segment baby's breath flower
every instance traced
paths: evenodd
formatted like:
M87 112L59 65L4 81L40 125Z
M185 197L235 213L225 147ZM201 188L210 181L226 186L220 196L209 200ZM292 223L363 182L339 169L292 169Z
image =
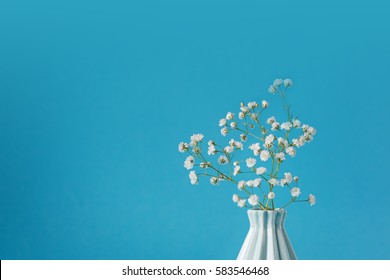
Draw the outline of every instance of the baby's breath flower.
M276 120L274 116L273 116L269 118L268 118L266 122L271 125L272 123L276 122Z
M316 202L316 197L314 195L310 194L309 195L308 200L311 206L313 206Z
M285 159L285 154L282 152L280 152L275 155L278 160L280 161L284 161Z
M291 129L292 125L290 122L286 122L282 123L280 127L281 127L281 129L287 130L287 131Z
M228 120L232 120L234 117L234 113L230 112L228 112L226 116L227 121Z
M254 194L250 196L248 200L248 203L252 205L253 206L257 205L259 201L259 197L255 194Z
M193 156L188 156L185 161L184 163L184 167L188 170L192 169L194 165L195 161Z
M237 207L243 208L245 206L246 202L246 200L244 199L240 199L237 204L239 206Z
M315 128L306 124L302 124L298 118L293 118L285 102L289 121L279 123L273 115L266 120L268 125L263 124L261 112L270 106L267 100L263 100L258 104L255 100L246 104L241 102L239 111L236 116L233 112L228 112L225 117L219 120L220 132L224 136L235 130L241 131L239 142L232 138L226 147L218 145L211 139L208 143L207 155L215 155L220 166L229 164L228 173L207 161L200 155L202 142L204 138L203 134L193 134L188 143L180 142L177 149L182 153L188 151L190 155L184 162L184 167L188 170L198 167L204 169L198 174L194 171L189 171L189 177L193 185L198 184L200 175L209 176L210 184L215 185L222 181L228 180L237 184L238 190L244 190L250 197L246 199L242 198L235 193L231 199L240 207L251 207L272 210L279 209L274 207L273 199L275 198L274 187L287 185L292 197L292 203L301 193L298 182L299 178L286 171L281 179L279 167L286 158L286 154L292 157L296 156L296 150L312 140L316 132ZM291 79L284 79L277 78L268 89L271 94L280 93L280 97L284 99L285 88L291 87L293 83ZM248 147L253 153L253 157L246 158L235 157L240 154L237 150L243 150L243 144L249 137L253 137L258 143L253 143ZM256 167L258 157L264 162L272 158L272 171L268 173L265 167ZM240 173L256 173L257 178L250 180L235 180ZM301 134L292 140L289 138L292 128L302 130ZM270 186L269 193L263 191L260 187L262 180ZM310 194L307 200L311 206L317 202L314 195ZM263 202L268 198L267 203L263 204L255 192L262 192L261 198ZM273 132L287 135L276 138ZM197 164L196 158L203 158L204 161ZM244 165L245 170L241 171L240 161ZM255 108L262 106L257 112ZM292 181L296 182L293 188ZM205 169L210 167L214 170Z
M224 165L228 163L228 158L226 156L222 155L218 158L218 163Z
M261 182L261 178L257 178L253 180L253 187L257 187L260 186Z
M252 150L255 156L258 156L261 150L260 145L259 143L255 143L251 145L250 144L249 149Z
M306 141L304 136L300 136L298 139L298 145L299 143L298 147L302 147L305 143L305 141Z
M296 154L296 150L292 147L291 146L286 149L286 153L290 155L292 157L294 157Z
M269 134L265 139L265 142L270 143L272 143L276 138L273 134Z
M275 197L275 193L273 192L269 192L268 195L268 199L274 199Z
M184 152L188 150L188 144L183 142L180 142L178 148L179 152L183 153Z
M210 179L210 183L213 185L217 185L219 182L219 178L217 177L211 177Z
M280 79L275 79L273 83L273 86L277 87L283 84L283 80L279 78Z
M194 172L196 171L192 171L189 173L189 177L192 185L194 185L198 183L198 177L196 173Z
M293 127L295 128L299 128L301 126L301 122L297 119L293 120Z
M223 127L221 130L221 134L224 136L226 136L228 134L228 130L227 127Z
M289 172L285 172L284 175L284 177L287 183L291 183L293 179L292 174Z
M291 87L293 84L292 80L290 79L285 79L284 81L284 85L287 89L287 87Z
M290 194L294 197L297 197L301 194L300 189L301 188L295 187L293 188L292 188L290 192L292 193Z
M273 122L271 126L271 130L273 130L274 131L279 129L280 128L280 124L279 123L275 121L276 122Z
M252 158L248 158L246 161L246 164L248 168L252 168L256 163L256 159Z
M257 175L261 175L265 173L266 172L266 168L262 167L260 167L256 169L256 173Z
M219 123L220 128L221 127L225 126L227 122L226 123L226 118L225 120L224 118L220 120Z
M240 166L238 165L234 167L233 177L234 176L236 176L240 171Z
M263 161L267 161L269 159L270 155L269 151L267 150L262 150L260 154L260 159Z
M314 136L316 133L316 129L313 127L309 127L307 131L310 135Z
M217 151L214 145L210 145L208 148L208 155L214 155L218 152Z
M244 104L242 104L242 106L240 108L243 114L244 113L245 114L249 112L250 111L248 107L244 106Z
M203 134L193 134L191 137L191 143L192 145L196 145L198 142L202 141L202 140L204 136Z
M227 146L224 148L224 152L227 153L232 153L234 150L235 149L231 146Z
M194 146L192 150L195 154L199 154L201 151L199 147L198 146Z
M283 147L287 147L288 145L288 141L285 139L281 137L279 137L278 140L278 145L282 146Z
M307 133L305 133L304 136L305 141L307 142L311 142L313 140L313 136L311 134Z
M268 92L273 94L277 92L277 88L273 85L271 85L270 87L269 85Z
M243 144L241 142L237 141L236 140L234 144L237 149L243 150Z
M255 113L251 113L250 116L251 119L255 121L257 120L257 114Z
M239 184L237 186L239 190L243 190L245 188L246 182L243 180L237 183Z
M249 108L253 109L259 106L258 105L255 101L253 102L249 102L248 105Z
M279 182L276 178L272 178L268 180L268 183L273 186L277 186L279 183Z
M267 129L263 126L261 126L261 132L264 136L267 132Z

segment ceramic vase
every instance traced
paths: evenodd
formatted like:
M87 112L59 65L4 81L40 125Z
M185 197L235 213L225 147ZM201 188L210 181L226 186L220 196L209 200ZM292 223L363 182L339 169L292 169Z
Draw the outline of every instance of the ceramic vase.
M250 227L240 251L236 260L295 260L296 256L286 232L284 224L287 212L284 210L248 210L248 214Z

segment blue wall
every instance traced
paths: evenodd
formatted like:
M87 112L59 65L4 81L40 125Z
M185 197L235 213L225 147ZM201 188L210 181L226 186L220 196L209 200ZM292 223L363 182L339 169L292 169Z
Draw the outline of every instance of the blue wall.
M184 157L177 152L177 144L197 132L203 132L209 140L219 134L218 120L229 111L237 111L239 103L268 98L267 87L277 77L287 77L295 80L290 99L295 113L318 129L317 137L291 161L292 171L300 175L303 191L317 195L318 205L298 204L288 208L287 230L299 259L390 259L389 160L390 97L389 86L390 44L390 6L387 1L279 1L275 0L175 1L6 1L0 2L0 259L234 259L248 230L248 222L245 210L237 208L230 199L235 187L225 184L215 187L205 182L193 187L183 166Z

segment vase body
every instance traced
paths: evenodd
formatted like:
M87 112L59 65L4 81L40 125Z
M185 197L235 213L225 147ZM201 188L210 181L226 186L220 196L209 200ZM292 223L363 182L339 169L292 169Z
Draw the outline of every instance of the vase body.
M250 228L239 253L237 260L295 260L296 256L287 235L284 224L287 212L283 210L248 210L248 215L250 224Z

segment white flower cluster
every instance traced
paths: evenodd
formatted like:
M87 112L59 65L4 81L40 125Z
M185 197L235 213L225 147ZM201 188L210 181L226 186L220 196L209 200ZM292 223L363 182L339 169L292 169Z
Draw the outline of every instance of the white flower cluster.
M219 125L222 136L235 133L239 134L239 138L231 138L227 145L219 145L214 140L207 141L207 156L202 151L203 134L192 134L189 143L180 142L178 148L179 152L189 154L184 161L184 166L187 170L191 170L189 176L192 185L197 185L200 177L209 177L210 184L217 185L223 181L229 181L237 185L238 190L244 195L234 194L232 200L240 207L271 210L275 209L275 202L276 192L285 187L290 191L290 199L281 208L285 207L294 202L306 201L313 205L317 202L314 195L310 194L306 200L297 200L301 193L299 185L299 178L290 172L282 172L282 164L289 158L296 157L297 149L312 141L317 129L306 124L302 124L300 120L292 115L290 109L285 100L286 92L293 84L292 79L275 79L273 83L267 90L272 94L279 94L282 99L287 115L284 121L278 121L275 116L266 116L271 104L263 99L260 104L255 101L240 104L240 110L237 114L233 112L228 112L225 117L219 120ZM249 150L252 156L240 158L238 153L244 152ZM244 143L253 138L252 140L244 151ZM193 167L199 167L201 172L194 172ZM205 159L208 155L212 159ZM269 164L268 168L263 166Z
M275 79L273 83L268 89L269 93L276 94L280 86L284 84L285 88L291 87L293 84L292 80L290 79L284 79L277 78L279 79Z

